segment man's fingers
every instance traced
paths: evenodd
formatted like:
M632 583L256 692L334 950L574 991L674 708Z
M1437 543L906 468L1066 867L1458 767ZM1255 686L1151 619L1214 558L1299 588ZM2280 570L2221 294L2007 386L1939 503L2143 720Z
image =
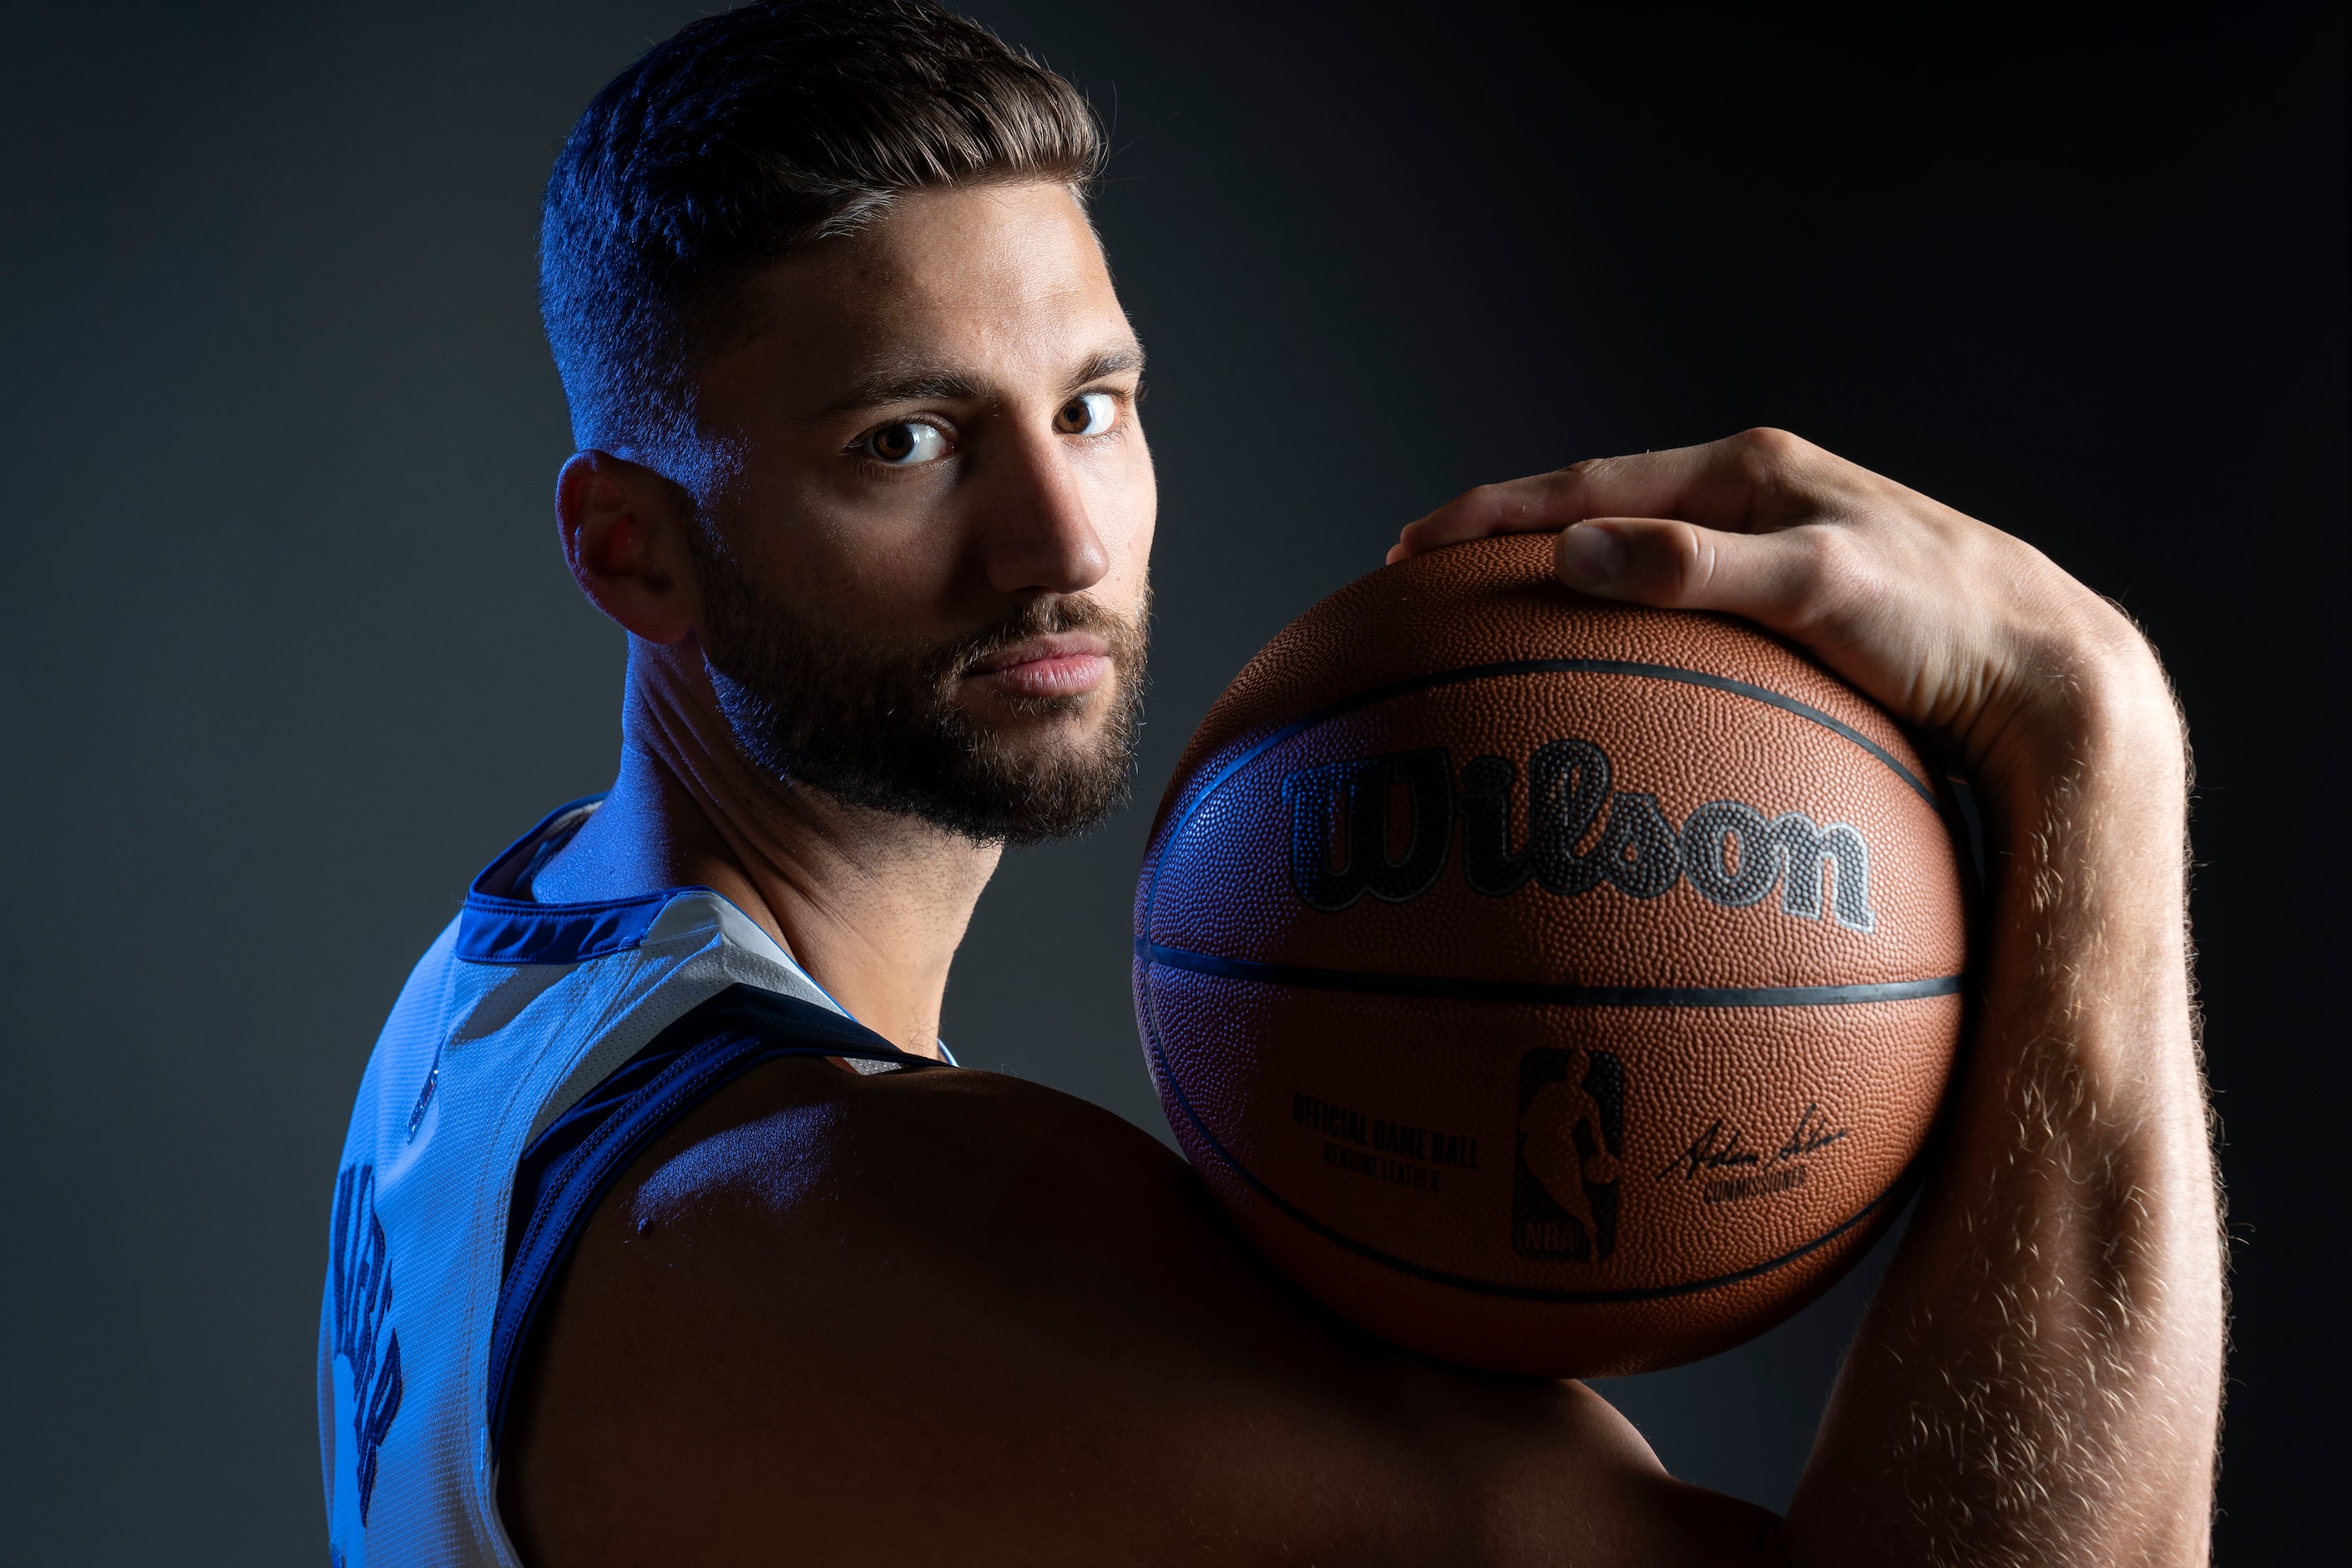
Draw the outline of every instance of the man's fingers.
M1672 519L1617 517L1590 520L1563 531L1554 547L1559 574L1568 584L1590 595L1664 608L1704 609L1734 614L1790 635L1799 635L1822 606L1822 590L1840 553L1833 527L1811 524L1763 534L1715 530Z
M1801 477L1838 461L1787 432L1759 428L1706 445L1584 462L1540 476L1475 489L1406 527L1387 558L1392 562L1423 551L1493 534L1558 530L1601 517L1677 517L1718 530L1755 532L1787 521L1811 508Z
M1750 533L1767 531L1815 510L1822 480L1843 463L1785 430L1758 428L1700 446L1582 463L1581 520L1607 517L1675 518L1716 530Z
M1386 559L1391 563L1423 552L1474 539L1508 533L1555 531L1580 519L1581 470L1586 464L1525 479L1477 487L1405 527Z

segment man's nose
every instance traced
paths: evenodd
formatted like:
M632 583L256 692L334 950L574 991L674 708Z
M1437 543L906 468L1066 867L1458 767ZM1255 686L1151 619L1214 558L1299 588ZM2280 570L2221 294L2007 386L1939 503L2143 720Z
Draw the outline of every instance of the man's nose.
M979 542L988 582L999 594L1080 593L1099 582L1109 570L1108 552L1090 515L1087 489L1060 438L1039 432L1000 447L981 525Z

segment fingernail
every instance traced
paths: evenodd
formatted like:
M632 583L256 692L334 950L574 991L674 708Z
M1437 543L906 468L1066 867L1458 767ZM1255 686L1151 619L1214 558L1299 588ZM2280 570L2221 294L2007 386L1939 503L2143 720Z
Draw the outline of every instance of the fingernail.
M1562 575L1573 585L1591 587L1606 586L1622 575L1624 568L1623 544L1610 531L1580 524L1570 527L1562 535L1557 548L1557 560Z

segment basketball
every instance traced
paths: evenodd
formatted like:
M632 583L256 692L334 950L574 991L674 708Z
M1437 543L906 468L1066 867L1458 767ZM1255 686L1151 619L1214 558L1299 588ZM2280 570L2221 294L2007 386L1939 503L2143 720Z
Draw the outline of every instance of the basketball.
M1783 1320L1835 1281L1894 1217L1937 1114L1960 1038L1967 922L1950 798L1889 716L1808 657L1744 621L1612 604L1575 595L1553 575L1551 537L1528 534L1444 548L1374 572L1307 610L1244 668L1195 733L1162 800L1137 886L1133 986L1145 1054L1171 1126L1192 1163L1254 1246L1302 1289L1352 1322L1407 1350L1482 1369L1549 1377L1654 1371L1726 1349Z

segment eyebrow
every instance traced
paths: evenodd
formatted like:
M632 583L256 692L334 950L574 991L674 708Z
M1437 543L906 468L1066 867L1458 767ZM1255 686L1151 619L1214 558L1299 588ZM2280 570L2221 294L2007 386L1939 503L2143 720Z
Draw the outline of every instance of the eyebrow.
M982 383L966 371L900 364L884 368L856 382L814 414L819 418L898 403L931 400L978 399L984 395ZM1066 384L1072 389L1110 375L1141 371L1145 360L1140 346L1130 345L1097 353L1081 363Z
M1069 390L1111 375L1132 372L1139 374L1144 367L1144 354L1139 345L1129 345L1118 349L1097 353L1083 364L1068 383Z

